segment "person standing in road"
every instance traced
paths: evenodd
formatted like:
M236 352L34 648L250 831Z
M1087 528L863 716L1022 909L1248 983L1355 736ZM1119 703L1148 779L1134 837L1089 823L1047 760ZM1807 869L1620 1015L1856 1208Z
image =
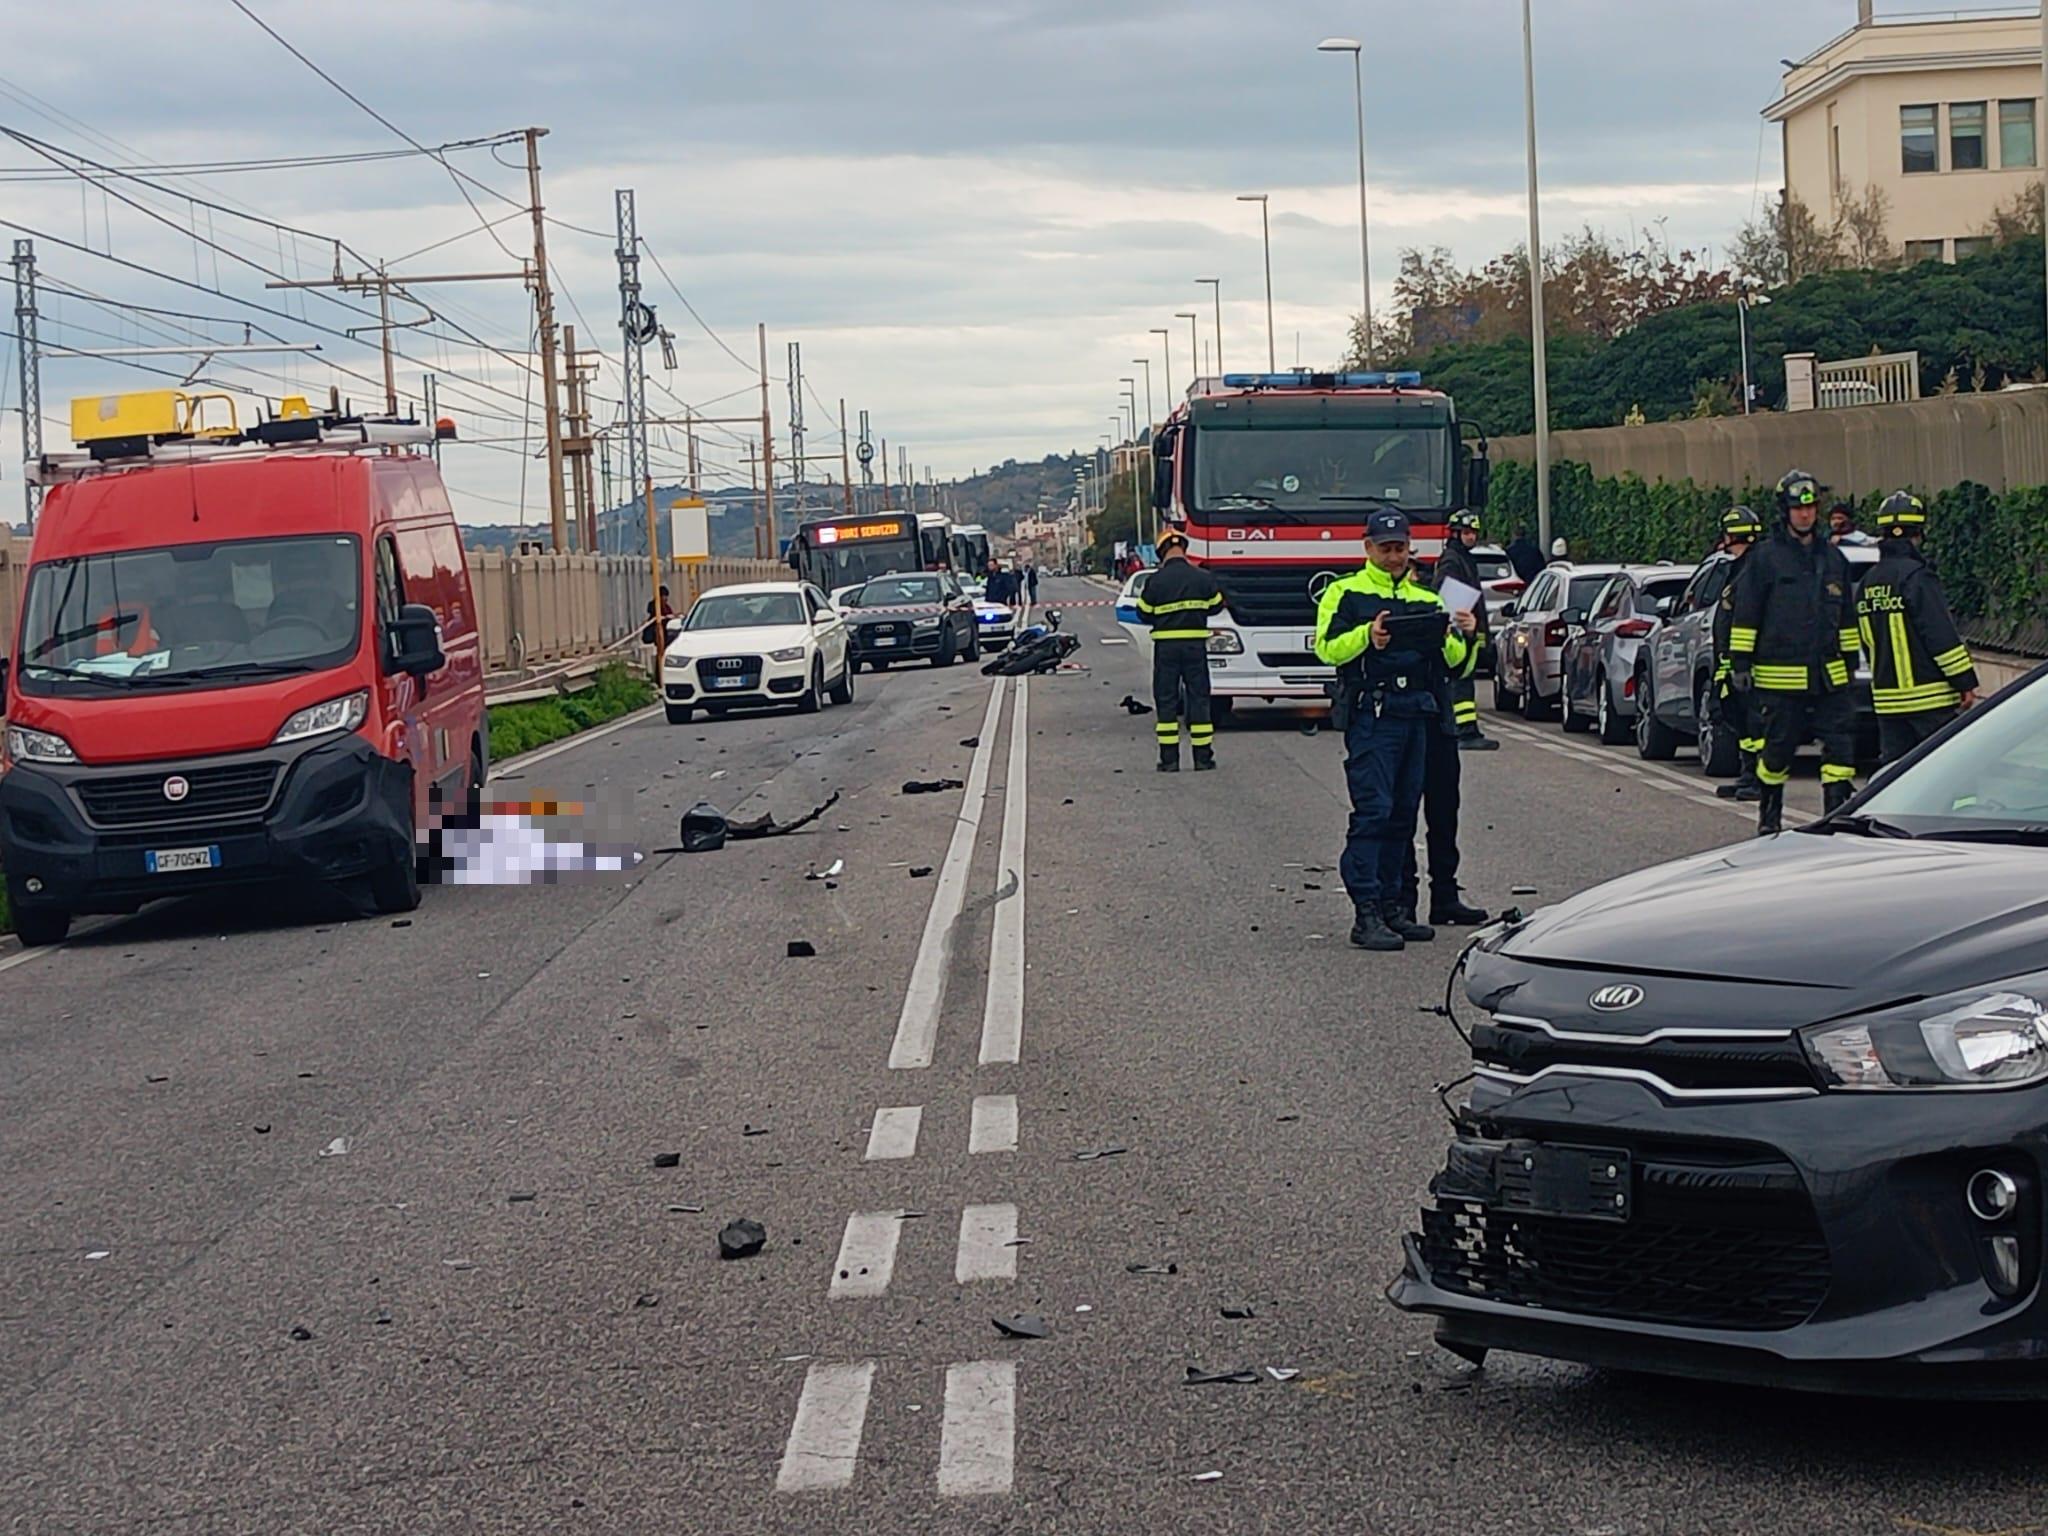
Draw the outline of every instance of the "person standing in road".
M1776 488L1781 521L1770 537L1745 557L1738 572L1729 623L1730 681L1733 690L1751 694L1764 742L1756 774L1760 784L1758 836L1781 832L1784 790L1798 747L1812 734L1821 740L1824 809L1831 812L1847 801L1853 791L1855 728L1850 689L1853 659L1859 645L1849 565L1820 529L1820 486L1811 474L1793 469Z
M1140 616L1149 624L1153 646L1153 686L1159 772L1178 772L1180 725L1185 718L1196 772L1214 769L1213 721L1207 647L1209 615L1222 607L1222 594L1212 574L1185 558L1189 540L1176 529L1167 529L1156 544L1161 562L1148 578L1136 602Z
M1314 651L1322 662L1338 668L1340 685L1334 713L1347 741L1346 777L1352 806L1340 871L1356 912L1349 942L1365 950L1391 951L1434 938L1433 927L1419 923L1402 908L1403 863L1411 853L1425 780L1428 731L1443 726L1450 677L1465 666L1478 622L1470 611L1449 615L1437 593L1414 578L1409 564L1409 519L1397 510L1374 511L1367 522L1368 565L1328 585L1319 600Z
M1025 567L1025 580L1028 592L1028 600L1030 604L1035 606L1038 601L1039 577L1039 570L1034 562Z
M1482 574L1470 550L1480 539L1480 518L1473 510L1460 510L1449 514L1446 544L1437 562L1431 584L1440 593L1447 581L1457 581L1482 595L1473 607L1477 626L1469 652L1467 665L1451 683L1452 711L1457 749L1469 751L1497 751L1499 743L1480 729L1474 681L1477 660L1484 651L1488 635ZM1455 778L1450 793L1455 807ZM1455 829L1455 810L1451 821Z
M1545 563L1541 550L1530 537L1526 529L1517 529L1514 538L1505 548L1504 553L1516 575L1525 583L1532 581L1541 571Z
M1865 578L1856 603L1862 646L1870 661L1882 760L1888 764L1906 755L1978 700L1979 680L1946 603L1941 583L1921 552L1928 518L1921 499L1901 490L1888 497L1879 509L1880 559Z
M1762 791L1757 775L1758 759L1764 745L1751 691L1737 691L1731 685L1732 661L1730 637L1740 566L1724 585L1712 621L1712 642L1716 662L1714 696L1716 709L1725 728L1736 734L1741 768L1735 781L1716 787L1716 797L1745 803L1759 801ZM1739 563L1763 534L1762 523L1748 506L1738 505L1722 513L1719 548Z

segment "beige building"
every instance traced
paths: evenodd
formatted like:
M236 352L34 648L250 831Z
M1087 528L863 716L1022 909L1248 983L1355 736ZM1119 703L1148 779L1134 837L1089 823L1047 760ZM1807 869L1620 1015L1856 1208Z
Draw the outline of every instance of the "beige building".
M1859 0L1854 26L1787 70L1781 96L1763 115L1781 126L1786 189L1826 224L1842 206L1878 187L1888 208L1887 235L1908 258L1955 260L1987 245L1982 232L1994 211L2034 183L2041 174L2042 25L2037 11L2002 8L1876 18L1870 0Z

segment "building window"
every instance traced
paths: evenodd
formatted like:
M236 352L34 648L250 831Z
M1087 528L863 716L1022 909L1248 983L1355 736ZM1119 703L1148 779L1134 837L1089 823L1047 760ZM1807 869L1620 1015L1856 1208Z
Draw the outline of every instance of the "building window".
M1955 171L1986 168L1986 105L1982 102L1958 102L1949 104L1950 150L1950 168Z
M1907 174L1934 172L1938 170L1936 107L1932 105L1901 106L1901 131L1902 169Z
M1940 239L1931 240L1909 240L1905 242L1904 249L1905 260L1910 264L1932 261L1938 262L1944 259L1944 241Z
M1978 236L1956 237L1954 241L1954 260L1959 261L1991 251L1993 244L1992 236Z
M2003 168L2030 168L2036 166L2035 102L2031 99L2001 101L1999 108L2000 148L2000 163Z

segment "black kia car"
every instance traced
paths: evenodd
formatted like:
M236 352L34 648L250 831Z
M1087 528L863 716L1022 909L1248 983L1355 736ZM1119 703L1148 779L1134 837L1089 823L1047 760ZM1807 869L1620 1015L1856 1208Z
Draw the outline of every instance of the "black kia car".
M1964 716L1832 817L1795 831L1647 869L1484 932L1460 962L1473 1060L1471 1091L1389 1297L1402 1310L1435 1315L1438 1343L1476 1362L1493 1347L1625 1369L1829 1390L1969 1396L2048 1396L2048 1299L2041 1286L2048 1147L2048 666Z

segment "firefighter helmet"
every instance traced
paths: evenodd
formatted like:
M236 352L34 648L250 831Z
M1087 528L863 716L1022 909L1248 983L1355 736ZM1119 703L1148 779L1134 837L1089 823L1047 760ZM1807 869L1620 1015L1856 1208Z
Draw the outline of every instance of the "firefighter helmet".
M1928 519L1922 499L1902 489L1893 493L1884 500L1876 515L1876 523L1881 532L1887 534L1909 534L1923 532Z
M1818 507L1822 489L1816 478L1806 471L1794 469L1781 478L1776 488L1779 510L1783 512L1796 505Z
M1454 530L1470 530L1476 533L1480 530L1481 520L1478 512L1468 509L1462 509L1451 512L1447 520L1448 526Z
M1762 536L1763 528L1760 519L1747 505L1738 504L1729 508L1721 514L1720 523L1723 534L1734 539L1754 540Z
M1162 558L1170 546L1177 545L1184 553L1190 545L1185 534L1176 528L1168 527L1157 538L1155 548Z

